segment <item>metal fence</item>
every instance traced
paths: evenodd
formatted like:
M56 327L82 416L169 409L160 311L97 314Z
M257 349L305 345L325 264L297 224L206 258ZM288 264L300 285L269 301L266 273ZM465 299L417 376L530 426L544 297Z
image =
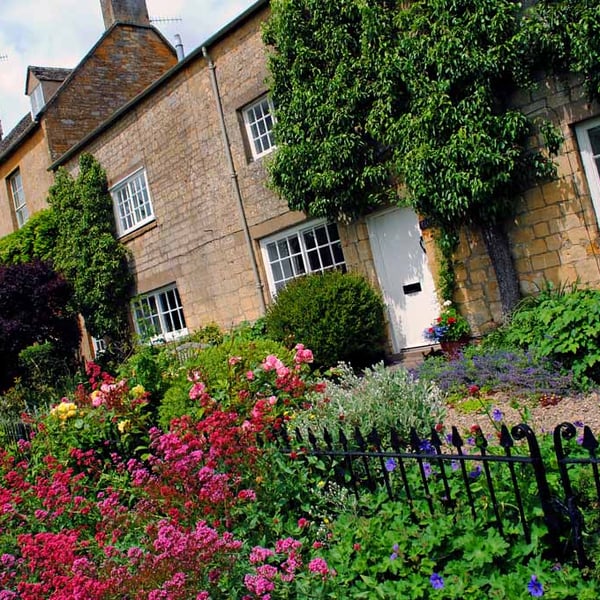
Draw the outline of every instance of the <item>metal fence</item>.
M425 502L431 515L465 506L472 516L489 515L489 523L503 535L518 522L527 543L531 541L532 522L541 511L548 534L546 539L557 561L575 556L579 567L589 565L584 541L592 531L583 523L583 509L600 515L600 478L596 454L599 444L588 426L579 429L569 422L556 426L553 436L538 437L528 425L520 424L509 430L503 425L498 432L498 444L493 444L478 430L465 442L455 426L443 440L435 429L425 439L412 430L408 440L403 440L394 429L383 436L375 430L364 436L357 427L349 438L341 429L335 439L326 429L317 437L311 429L305 437L296 429L293 443L285 429L280 436L281 451L294 456L304 453L319 457L327 463L331 477L339 484L347 486L358 498L363 491L385 490L390 500L407 501L411 506L418 501ZM542 453L539 441L552 446Z

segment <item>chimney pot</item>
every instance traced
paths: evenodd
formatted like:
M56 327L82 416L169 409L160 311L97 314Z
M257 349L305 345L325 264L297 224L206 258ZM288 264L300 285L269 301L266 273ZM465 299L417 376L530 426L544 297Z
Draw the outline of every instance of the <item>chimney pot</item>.
M130 23L138 25L149 26L150 22L147 8L145 0L100 0L101 8L106 31L116 22L121 22Z

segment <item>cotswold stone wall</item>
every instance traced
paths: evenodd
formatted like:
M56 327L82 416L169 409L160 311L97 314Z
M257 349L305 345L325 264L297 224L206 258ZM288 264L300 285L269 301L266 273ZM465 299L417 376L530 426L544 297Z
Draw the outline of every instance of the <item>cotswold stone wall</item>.
M574 128L575 124L600 115L600 105L589 101L580 81L574 78L541 80L536 91L518 94L513 103L533 119L538 117L550 120L562 133L564 140L559 155L555 160L557 167L557 179L540 184L525 192L519 200L514 218L507 226L515 265L519 276L521 290L524 295L534 294L548 284L561 285L578 282L582 285L596 287L600 285L600 233L579 154ZM496 279L487 255L483 241L477 231L468 230L462 233L460 247L456 255L457 290L455 298L478 332L484 332L500 320L501 312Z
M135 277L135 294L144 293L172 283L178 286L188 327L191 331L214 321L226 328L245 320L254 320L261 315L261 296L268 301L265 275L260 255L260 238L304 220L304 215L288 211L287 204L267 189L264 160L250 160L240 110L267 92L265 50L261 38L261 24L269 12L263 11L233 30L226 38L209 48L216 70L230 144L253 246L265 288L259 289L253 276L250 252L246 242L229 169L208 65L198 48L148 96L134 105L99 136L90 142L84 150L95 155L105 169L111 186L143 167L146 171L155 217L154 222L122 238L131 253L131 267ZM77 166L75 156L67 167L75 173Z

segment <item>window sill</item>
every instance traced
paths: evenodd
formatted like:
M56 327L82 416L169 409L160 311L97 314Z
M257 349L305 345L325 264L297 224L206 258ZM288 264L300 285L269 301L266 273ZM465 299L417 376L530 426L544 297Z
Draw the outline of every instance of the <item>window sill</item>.
M142 235L158 226L156 219L150 222L145 224L134 230L124 234L118 238L121 243L126 243Z

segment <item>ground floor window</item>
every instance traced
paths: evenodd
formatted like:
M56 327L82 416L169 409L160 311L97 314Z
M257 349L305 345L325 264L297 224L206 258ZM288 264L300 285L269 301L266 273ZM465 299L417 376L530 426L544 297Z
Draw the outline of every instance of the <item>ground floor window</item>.
M270 290L273 295L290 280L307 273L322 272L329 269L338 268L345 271L346 267L337 225L323 221L312 221L269 237L260 242Z
M176 285L171 285L145 294L134 299L132 303L133 317L136 331L142 339L155 343L173 340L188 334L180 296Z

